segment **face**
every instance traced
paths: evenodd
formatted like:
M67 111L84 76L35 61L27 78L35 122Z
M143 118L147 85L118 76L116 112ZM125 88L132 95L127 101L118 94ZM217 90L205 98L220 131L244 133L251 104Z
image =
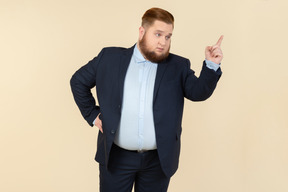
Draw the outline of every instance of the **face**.
M158 63L164 60L168 57L170 48L172 32L173 32L173 26L172 24L168 24L164 22L156 20L153 25L145 28L144 27L140 27L139 32L139 38L138 43L139 47L138 47L145 58L146 59L152 62L157 63Z

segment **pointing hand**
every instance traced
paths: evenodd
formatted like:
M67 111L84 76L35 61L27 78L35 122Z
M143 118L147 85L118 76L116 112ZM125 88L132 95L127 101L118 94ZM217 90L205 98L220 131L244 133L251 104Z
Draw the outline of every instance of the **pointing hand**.
M223 34L219 39L215 45L211 46L207 46L205 50L205 58L208 60L213 62L217 64L220 64L223 58L223 54L221 49L221 45L223 38Z

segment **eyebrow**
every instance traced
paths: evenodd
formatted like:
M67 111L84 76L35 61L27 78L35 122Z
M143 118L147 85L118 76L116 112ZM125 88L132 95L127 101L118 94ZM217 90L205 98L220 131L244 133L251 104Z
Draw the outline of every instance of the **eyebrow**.
M158 30L155 31L159 33L164 33L164 31ZM170 36L172 36L172 33L167 34Z

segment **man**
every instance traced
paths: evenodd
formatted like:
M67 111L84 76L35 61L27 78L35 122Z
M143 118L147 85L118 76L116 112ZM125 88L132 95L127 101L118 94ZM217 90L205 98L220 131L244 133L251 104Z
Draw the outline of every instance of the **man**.
M137 44L128 49L112 47L103 49L98 56L77 71L71 79L71 86L74 98L83 116L91 126L96 125L99 129L96 158L99 163L100 179L100 192L131 192L133 184L136 192L162 192L167 190L171 176L177 171L180 151L180 140L184 98L194 101L202 101L211 96L222 73L219 66L223 57L220 46L224 36L221 36L216 45L206 47L205 54L206 58L199 78L194 75L194 71L190 69L190 63L188 59L169 53L171 38L174 26L174 17L168 12L159 8L153 8L146 11L142 18L142 24L139 30L139 38ZM90 91L96 85L98 102L97 106Z

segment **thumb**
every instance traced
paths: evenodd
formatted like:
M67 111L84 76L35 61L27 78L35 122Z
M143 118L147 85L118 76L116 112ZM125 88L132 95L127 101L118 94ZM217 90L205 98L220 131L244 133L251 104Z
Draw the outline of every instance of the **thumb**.
M207 60L207 57L210 57L211 53L212 46L207 46L205 49L205 56Z
M212 47L213 46L207 46L205 49L206 54L207 53L211 51Z

